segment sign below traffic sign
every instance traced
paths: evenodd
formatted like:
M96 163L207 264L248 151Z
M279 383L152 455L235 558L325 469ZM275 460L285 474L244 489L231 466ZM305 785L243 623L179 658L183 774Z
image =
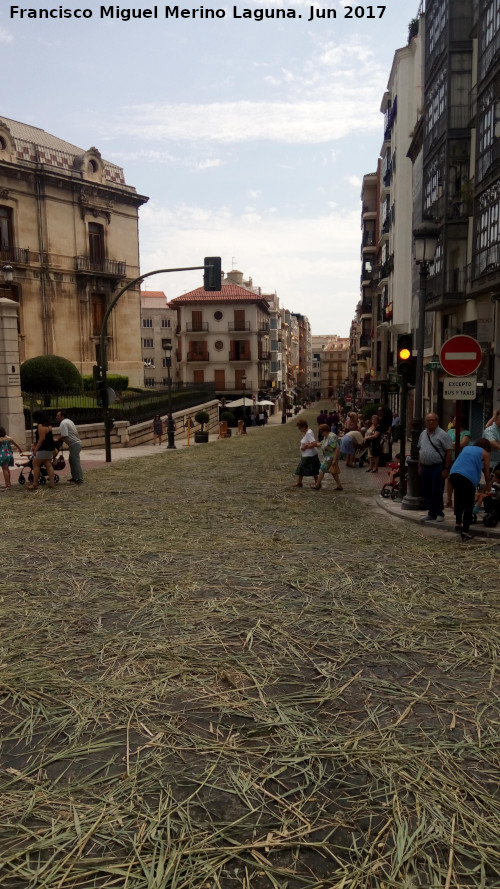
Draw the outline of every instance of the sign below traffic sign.
M476 396L476 377L446 377L443 384L443 399L456 401L459 400L473 400Z
M482 359L482 352L480 344L472 337L463 334L452 337L445 342L441 348L440 357L441 364L445 372L453 376L464 376L474 373L478 368Z

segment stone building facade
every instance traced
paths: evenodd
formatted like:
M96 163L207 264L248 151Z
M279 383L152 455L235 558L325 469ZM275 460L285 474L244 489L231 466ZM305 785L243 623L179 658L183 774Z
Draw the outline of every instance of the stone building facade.
M19 303L19 351L21 361L44 354L56 354L71 360L83 374L89 374L99 358L99 336L106 307L121 287L139 275L138 210L148 199L126 184L122 168L104 160L96 148L83 150L38 128L6 118L0 118L0 263L13 269L13 282L1 294ZM124 293L109 319L107 349L109 372L128 374L131 385L143 385L143 362L141 352L139 286Z

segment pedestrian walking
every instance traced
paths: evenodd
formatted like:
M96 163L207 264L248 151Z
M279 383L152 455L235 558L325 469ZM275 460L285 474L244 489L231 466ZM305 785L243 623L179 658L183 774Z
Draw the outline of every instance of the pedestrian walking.
M340 480L339 463L339 458L340 450L338 437L335 433L330 431L329 425L327 423L320 425L319 430L322 436L321 441L315 441L314 445L320 449L322 457L319 474L315 483L312 489L320 490L325 473L329 472L335 478L336 484L336 490L343 490Z
M371 423L365 434L365 440L369 447L369 466L366 472L378 473L378 471L381 449L381 434L379 426L379 418L377 414L373 414L371 418Z
M64 410L59 410L55 416L59 424L59 431L60 437L57 442L61 450L63 441L67 443L69 452L69 462L71 475L69 483L83 484L83 473L80 460L80 455L82 444L75 425L73 421L67 417Z
M162 440L162 436L164 432L165 427L160 415L155 413L153 420L153 444L156 445L156 444L161 445Z
M491 444L486 438L480 438L475 444L464 447L454 462L450 472L449 478L455 494L455 514L456 520L455 531L460 533L462 540L470 540L469 528L472 521L476 490L480 482L483 464L487 495L491 490L490 458Z
M45 466L48 478L48 488L55 488L54 477L54 471L52 463L56 446L50 422L47 415L42 411L35 411L32 416L37 424L36 439L32 449L33 457L33 482L27 485L28 490L33 490L37 488L39 482L41 467Z
M301 458L294 474L298 477L295 486L299 487L303 487L303 477L313 477L315 482L317 481L320 469L320 463L317 449L315 445L316 437L305 420L298 420L297 426L302 435L300 445Z
M419 435L418 448L419 453L418 462L418 471L421 478L425 506L428 510L427 515L423 517L423 521L436 522L444 522L444 504L443 495L445 482L450 471L452 455L452 442L448 433L440 427L438 415L434 413L428 413L425 419L426 429Z
M5 485L5 489L11 488L10 467L14 466L13 447L17 448L21 454L22 453L22 449L12 437L7 434L5 427L0 426L0 465L2 469Z

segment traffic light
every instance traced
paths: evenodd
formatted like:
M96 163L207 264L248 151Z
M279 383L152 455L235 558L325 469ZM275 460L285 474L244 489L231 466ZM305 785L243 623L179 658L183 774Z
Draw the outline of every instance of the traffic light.
M108 396L107 383L101 380L98 380L96 388L97 401L97 405L104 408L108 408Z
M413 344L412 334L406 333L398 336L397 345L397 370L398 374L406 378L407 383L414 384L415 380L416 359L412 356Z
M221 257L204 257L204 291L221 291L221 278L222 274L221 269Z

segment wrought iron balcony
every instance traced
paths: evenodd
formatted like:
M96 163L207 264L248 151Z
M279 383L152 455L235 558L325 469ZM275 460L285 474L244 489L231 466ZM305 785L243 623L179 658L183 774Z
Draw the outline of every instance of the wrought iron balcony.
M126 262L108 259L93 260L88 256L81 255L75 257L75 268L77 272L82 272L90 274L108 275L114 277L126 277Z
M234 331L250 331L250 321L244 322L236 322L228 322L228 330L233 332Z
M186 332L207 332L209 328L208 322L186 322Z
M10 247L0 250L0 262L11 262L22 265L28 265L30 261L30 252L29 248L21 248Z
M188 352L187 357L188 362L209 362L209 352L198 352L196 353L192 352Z

